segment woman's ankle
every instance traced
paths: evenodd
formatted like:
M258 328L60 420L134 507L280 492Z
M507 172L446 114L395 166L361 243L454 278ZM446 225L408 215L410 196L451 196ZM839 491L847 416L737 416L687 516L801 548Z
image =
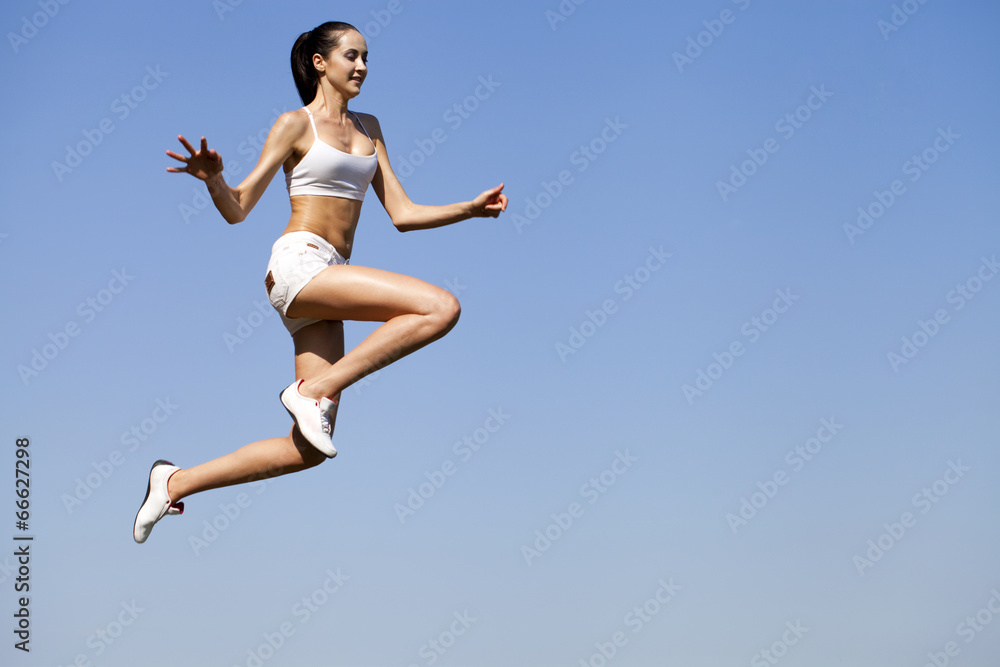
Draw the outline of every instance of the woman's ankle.
M168 498L172 503L176 503L184 497L179 491L184 487L182 486L183 476L186 471L182 469L176 471L170 475L167 481L167 494Z
M340 391L331 392L325 391L326 387L320 386L305 379L297 389L302 396L318 401L322 398L327 398L336 402L339 400Z

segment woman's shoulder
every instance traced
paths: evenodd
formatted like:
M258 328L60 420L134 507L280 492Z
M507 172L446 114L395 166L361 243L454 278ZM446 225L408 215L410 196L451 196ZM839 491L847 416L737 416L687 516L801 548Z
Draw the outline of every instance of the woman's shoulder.
M375 115L368 113L351 110L360 120L369 134L376 133L381 134L381 130L379 122Z
M294 130L300 130L309 125L309 120L308 115L304 107L301 107L296 109L290 110L283 113L275 120L274 127L276 128Z
M280 145L293 146L302 140L307 134L311 134L310 123L306 111L302 108L287 111L278 116L274 122L270 132L269 137Z

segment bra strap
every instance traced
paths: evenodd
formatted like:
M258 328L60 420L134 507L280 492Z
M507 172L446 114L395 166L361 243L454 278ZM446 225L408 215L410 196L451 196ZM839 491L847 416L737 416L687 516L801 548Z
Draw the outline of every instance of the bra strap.
M318 140L318 134L315 123L314 118L311 112L307 107L302 107L307 113L309 117L314 133L314 138Z
M366 135L369 139L373 146L377 152L377 148L374 143L363 124L359 116L355 112L351 111L351 112L355 117L358 121L359 124Z

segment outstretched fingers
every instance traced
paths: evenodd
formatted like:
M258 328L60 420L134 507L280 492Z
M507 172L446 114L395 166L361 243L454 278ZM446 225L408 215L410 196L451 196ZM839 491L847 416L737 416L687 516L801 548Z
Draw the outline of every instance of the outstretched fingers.
M195 156L196 152L192 145L187 140L183 135L178 135L178 139L190 154L190 157L183 156L173 151L169 150L165 151L167 155L187 165L190 158ZM187 166L183 167L168 167L167 172L182 173L187 172Z
M178 139L191 155L185 156L170 150L165 151L167 155L185 164L185 167L168 167L166 171L174 173L188 173L202 180L206 180L213 175L222 171L222 158L216 151L208 148L206 137L201 137L200 148L196 149L183 135L178 135Z

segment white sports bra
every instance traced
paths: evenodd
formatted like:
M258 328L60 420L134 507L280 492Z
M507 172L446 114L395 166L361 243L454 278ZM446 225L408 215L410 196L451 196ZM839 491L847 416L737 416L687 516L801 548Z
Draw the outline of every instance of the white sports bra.
M335 148L319 139L313 115L308 108L303 107L309 116L314 134L314 142L306 154L294 168L285 174L289 196L302 195L332 196L363 201L368 186L371 182L378 167L377 155L361 156L348 153ZM359 118L354 114L366 135L371 139Z

